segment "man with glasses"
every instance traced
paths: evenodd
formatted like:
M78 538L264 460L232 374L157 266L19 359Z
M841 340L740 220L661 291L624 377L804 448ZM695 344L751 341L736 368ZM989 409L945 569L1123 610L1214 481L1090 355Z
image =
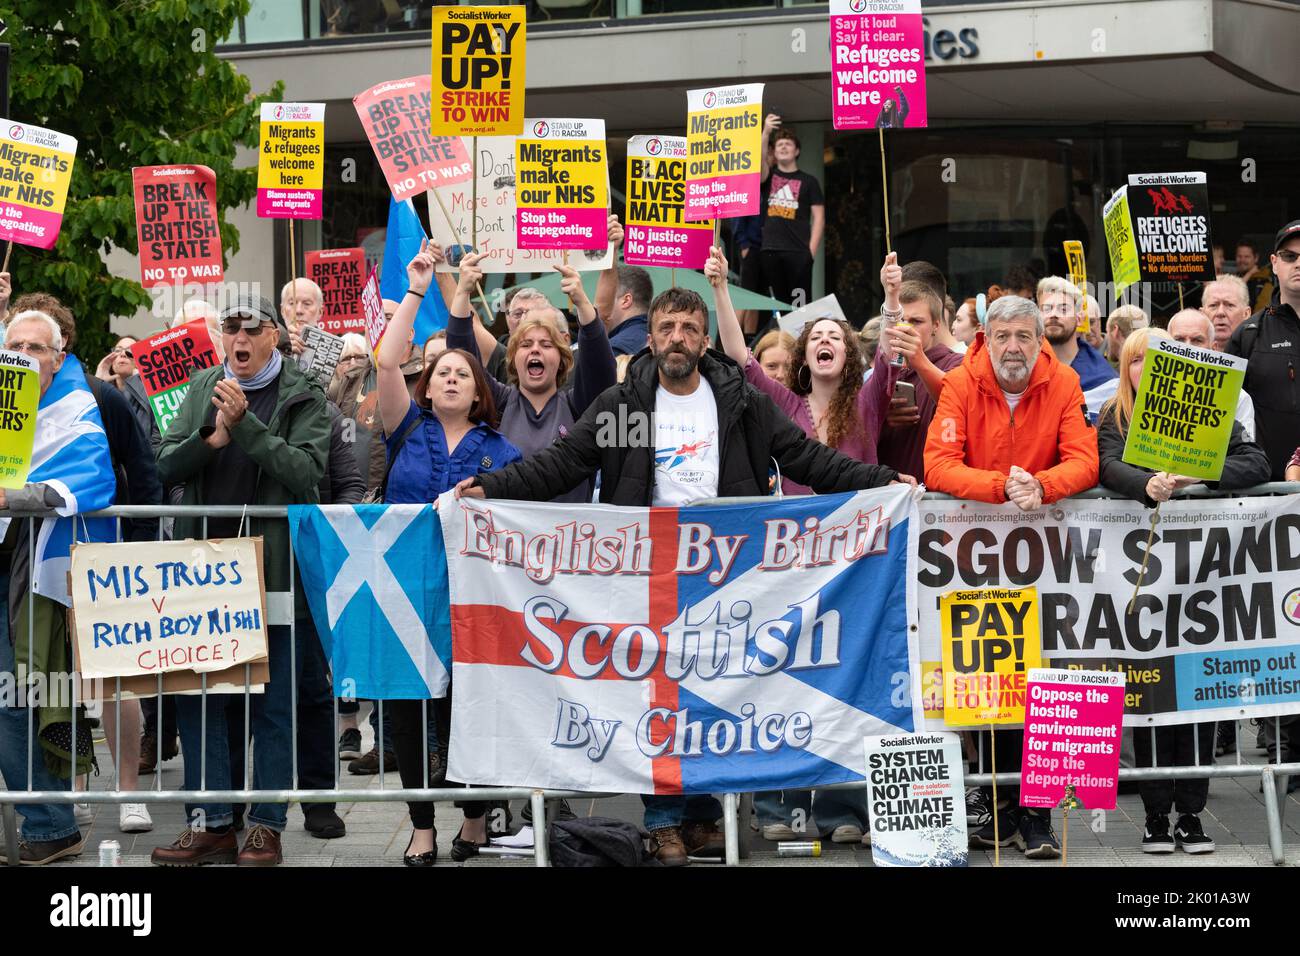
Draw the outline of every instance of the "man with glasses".
M1276 234L1271 262L1277 282L1271 303L1233 331L1225 352L1249 359L1243 388L1251 397L1255 405L1256 440L1268 456L1274 481L1284 480L1285 469L1295 450L1300 429L1300 337L1300 248L1300 218L1283 226Z
M220 315L226 363L199 372L191 379L189 391L159 450L159 471L165 484L184 484L183 504L191 506L316 504L329 449L330 425L324 397L292 362L285 362L277 347L285 321L263 297L242 295ZM280 836L287 818L285 803L255 803L248 817L250 828L242 850L238 851L230 803L186 804L190 826L173 845L154 850L154 864L181 866L234 862L251 866L281 863ZM270 679L263 694L251 698L251 729L254 739L254 789L290 789L292 777L290 630L284 625L267 626ZM176 704L185 760L184 790L230 788L231 772L224 696L180 696ZM285 519L177 518L175 538L225 538L243 533L265 537L264 585L269 592L290 590L289 535ZM308 613L297 587L299 617Z

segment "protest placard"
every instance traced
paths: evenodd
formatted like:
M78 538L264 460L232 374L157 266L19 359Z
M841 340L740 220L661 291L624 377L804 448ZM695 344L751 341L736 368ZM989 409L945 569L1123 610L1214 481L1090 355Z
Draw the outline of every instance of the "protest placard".
M1141 279L1148 281L1209 281L1215 278L1210 221L1210 206L1206 174L1202 172L1138 174L1128 176L1128 213L1133 226Z
M189 381L193 372L219 363L204 319L200 318L137 342L130 347L140 379L161 432L165 433L171 421L179 411L189 387Z
M40 398L39 361L25 354L11 351L0 351L0 488L20 489L26 484L31 463L36 427L36 414Z
M463 136L496 135L518 135L524 129L524 102L526 67L526 8L522 6L485 7L438 6L433 9L432 40L432 134Z
M42 249L52 249L58 237L77 147L76 139L59 132L4 119L0 124L0 239Z
M920 0L830 0L832 107L834 129L925 127L928 123L924 60L924 29Z
M324 386L328 385L332 378L342 354L344 344L342 338L332 334L319 327L310 325L301 325L297 332L303 343L303 350L298 357L299 364L309 376L313 377Z
M1077 240L1067 240L1062 243L1067 265L1069 282L1079 289L1084 296L1080 306L1076 330L1079 334L1087 334L1090 330L1090 322L1098 317L1088 315L1086 261L1083 243Z
M321 290L324 308L320 324L324 330L335 335L341 335L351 332L364 333L364 317L361 310L360 293L364 284L365 268L365 250L358 247L305 252L304 258L305 277L315 282Z
M517 245L516 170L515 138L502 136L477 138L477 184L461 183L439 187L435 191L439 199L430 203L428 228L429 236L446 250L446 260L438 264L437 271L454 272L461 258L473 247L483 255L478 267L488 273L549 272L567 258L568 265L580 271L600 271L608 268L613 259L607 243L598 248L569 252L559 249L522 249ZM439 207L446 207L451 222L449 226Z
M218 671L267 657L265 593L262 572L261 538L74 545L71 551L71 589L77 656L83 676L94 678L147 675L178 670L200 673Z
M1013 589L991 588L946 593L939 599L944 685L944 722L950 726L1017 724L1024 721L1025 685L1028 670L1040 665L1040 638L1038 600L1035 588Z
M432 96L429 75L420 75L379 84L353 97L353 103L394 198L401 201L421 193L435 185L469 180L472 176L471 160L465 143L457 136L435 136L430 133L432 121Z
M144 288L189 282L220 283L224 275L221 238L217 213L215 173L209 167L198 165L165 165L133 168L132 173L141 279Z
M324 103L271 103L261 105L258 172L257 215L264 218L321 219L323 208L324 132Z
M824 318L830 318L842 321L847 321L845 314L836 297L833 293L790 312L778 316L779 329L797 339L808 322Z
M1130 286L1140 281L1138 255L1129 212L1126 187L1122 187L1112 195L1103 208L1103 225L1106 237L1112 280L1116 296L1120 295Z
M1072 795L1084 809L1114 810L1116 806L1125 688L1124 674L1116 672L1037 668L1029 671L1021 767L1020 806L1046 808L1058 806L1066 795L1066 787L1073 787Z
M708 258L714 227L713 221L685 222L684 213L687 143L683 137L637 135L629 138L627 146L627 179L624 251L624 261L630 265L702 269Z
M372 269L361 292L360 299L365 326L365 333L370 351L375 351L383 334L387 321L384 311L382 297L380 291L378 271Z
M763 83L688 91L688 160L685 217L686 221L736 217L757 214L760 208L762 111Z
M969 845L965 810L963 760L959 736L947 733L865 737L867 796L873 862L878 866L967 866Z
M1130 421L1122 461L1141 467L1215 482L1222 474L1248 359L1150 336Z
M524 134L516 138L517 204L517 242L519 249L556 249L599 250L607 247L607 219L609 211L607 158L604 120L574 119L526 119Z

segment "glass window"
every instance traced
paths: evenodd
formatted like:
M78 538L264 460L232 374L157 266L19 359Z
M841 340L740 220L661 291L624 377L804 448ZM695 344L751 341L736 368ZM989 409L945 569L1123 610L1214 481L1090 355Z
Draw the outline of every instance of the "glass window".
M304 40L303 7L301 3L283 0L251 0L250 11L243 19L244 27L244 42L251 44L299 41ZM230 40L236 40L237 36L232 36Z

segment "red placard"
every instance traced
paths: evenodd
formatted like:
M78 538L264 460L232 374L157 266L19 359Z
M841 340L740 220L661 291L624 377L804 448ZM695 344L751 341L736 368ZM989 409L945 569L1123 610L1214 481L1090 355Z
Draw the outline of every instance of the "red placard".
M361 247L313 251L305 254L305 277L315 282L322 290L324 309L320 325L325 331L338 336L351 332L365 334L365 319L361 307L360 296L365 274L365 252Z
M146 288L192 282L219 283L223 280L222 247L217 215L215 174L209 167L198 165L164 165L132 168L142 286Z
M376 350L383 334L387 321L384 314L382 296L380 292L379 273L372 269L361 292L361 302L368 344L372 352Z
M192 373L219 363L204 319L200 318L137 342L131 348L141 382L160 430L164 434L184 401Z
M430 89L430 76L426 74L382 83L354 97L353 103L395 199L402 201L436 186L468 181L472 175L471 161L464 141L458 136L434 136L430 133L432 100Z

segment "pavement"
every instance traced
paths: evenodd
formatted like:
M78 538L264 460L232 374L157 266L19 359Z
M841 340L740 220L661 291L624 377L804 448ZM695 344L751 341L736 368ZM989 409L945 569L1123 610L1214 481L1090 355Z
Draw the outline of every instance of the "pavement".
M1068 833L1068 864L1074 866L1149 867L1272 866L1263 798L1256 778L1211 780L1207 810L1201 815L1205 831L1218 844L1216 853L1201 855L1146 855L1140 849L1144 815L1138 794L1120 794L1117 811L1087 811L1071 814ZM400 866L410 833L405 803L390 801L341 804L336 808L348 828L345 838L322 841L305 832L300 807L291 807L283 847L286 865L323 867L364 866ZM94 821L82 830L88 839L81 857L52 864L65 867L98 866L97 846L105 839L120 843L123 866L149 866L149 853L157 846L170 844L185 828L182 806L155 804L150 807L155 826L151 833L125 834L118 831L116 806L93 806ZM820 858L780 857L776 846L746 826L750 853L741 866L872 866L871 849L860 845L836 845L824 839ZM441 866L533 866L532 857L478 857L461 865L445 858L462 816L450 803L437 805L436 820ZM637 796L625 795L611 798L574 800L571 807L579 816L602 815L642 823L641 802ZM1291 794L1287 798L1282 822L1287 865L1300 865L1300 802ZM350 789L400 788L397 772L371 776L348 775L345 764L340 765L340 786ZM1219 762L1263 764L1266 754L1253 746L1254 727L1244 721L1240 724L1243 753L1219 758ZM105 741L97 741L99 763L106 770L90 780L92 790L110 790L112 761ZM162 789L181 789L183 756L161 765ZM1001 866L1053 866L1061 863L1028 860L1012 847L1001 851ZM994 866L992 851L971 850L970 866ZM158 787L158 775L141 777L141 787ZM1058 837L1064 833L1059 809L1052 815ZM370 747L370 729L363 720L364 748ZM522 802L516 801L513 809L517 829Z

